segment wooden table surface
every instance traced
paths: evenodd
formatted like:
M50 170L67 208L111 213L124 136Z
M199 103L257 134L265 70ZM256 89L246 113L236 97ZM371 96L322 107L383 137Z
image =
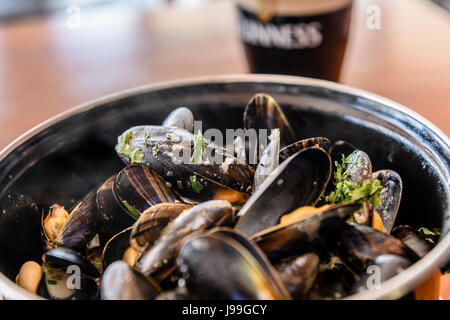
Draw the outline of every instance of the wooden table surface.
M72 17L65 11L47 15L35 16L0 23L0 149L24 132L46 119L79 104L112 92L144 84L165 80L216 74L247 73L247 66L237 34L235 10L230 0L218 0L201 6L187 7L166 6L157 10L147 10L124 3L105 6L81 7L79 28L69 28ZM450 136L450 15L426 0L355 0L350 39L343 70L341 82L382 95L407 106L427 118ZM370 30L365 26L369 15L366 10L372 4L381 8L381 30ZM442 296L450 300L450 279L443 284Z

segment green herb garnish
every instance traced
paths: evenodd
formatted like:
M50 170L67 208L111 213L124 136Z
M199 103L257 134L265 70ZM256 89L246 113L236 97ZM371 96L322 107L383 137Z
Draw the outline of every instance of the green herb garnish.
M438 242L440 237L441 237L441 233L439 228L433 228L432 230L428 230L430 229L423 227L421 227L417 230L421 236L426 240L433 243L434 244Z
M179 142L180 140L180 138L179 137L174 135L170 133L168 133L167 132L166 137L173 141Z
M138 211L134 208L126 201L125 200L123 201L122 202L130 214L136 218L137 220L141 215L139 211Z
M156 158L157 154L159 151L159 147L158 143L154 143L156 144L152 147L153 155L153 157Z
M57 285L57 281L55 280L49 280L51 279L47 280L47 283L50 285Z
M53 244L57 245L59 247L64 247L64 245L62 243L55 239L53 242Z
M181 180L177 180L177 185L178 189L183 190L183 185Z
M130 158L132 163L141 163L143 159L144 155L144 154L140 148L134 147L129 143L131 138L133 138L133 134L131 130L127 130L129 131L126 131L122 138L122 141L116 146L116 150L117 152L126 156Z
M246 202L235 202L237 203L233 203L232 205L235 210L239 210L244 206Z
M197 134L194 139L194 152L191 161L193 162L191 163L196 163L200 161L203 157L205 153L206 149L206 143L200 130L199 130Z
M144 143L147 148L148 146L148 140L150 137L151 136L147 133L145 133L144 138Z
M383 188L380 181L378 179L353 182L349 180L349 174L344 169L350 160L351 154L346 158L343 154L342 159L342 163L335 162L336 169L334 173L334 179L333 183L336 189L323 197L326 203L340 203L344 202L361 203L366 200L370 202L374 208L378 207L382 200L379 194Z
M97 258L96 258L94 262L95 264L99 265L103 265L103 263L101 259Z
M194 174L194 176L190 176L190 179L193 191L197 193L200 193L201 190L203 190L203 186L198 180L197 182L197 178Z

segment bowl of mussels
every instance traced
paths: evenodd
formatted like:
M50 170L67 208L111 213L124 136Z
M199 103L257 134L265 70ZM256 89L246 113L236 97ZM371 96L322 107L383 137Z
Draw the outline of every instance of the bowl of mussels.
M7 299L111 299L115 300L232 299L438 299L439 278L448 264L450 248L450 146L449 139L431 123L405 107L371 93L330 82L297 77L260 75L236 75L178 81L135 88L90 102L52 118L24 134L0 152L0 296Z

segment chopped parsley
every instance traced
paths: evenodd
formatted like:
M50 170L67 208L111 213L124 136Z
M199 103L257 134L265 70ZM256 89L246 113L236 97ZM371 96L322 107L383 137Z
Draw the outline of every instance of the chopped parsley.
M432 230L428 230L430 229L423 227L421 227L417 230L421 236L426 240L433 243L434 244L438 242L440 237L441 237L441 233L439 228L433 228Z
M158 143L154 143L156 144L152 147L153 156L155 159L159 151L159 147Z
M97 265L103 265L103 263L101 259L97 258L96 257L94 263Z
M203 186L198 180L197 182L197 178L194 174L194 176L190 176L190 179L193 191L197 193L200 193L201 190L203 190Z
M166 137L173 141L178 142L180 141L180 138L179 137L174 135L170 133L168 133L167 132Z
M57 285L57 281L56 280L52 280L51 279L47 280L47 283L50 285Z
M181 180L177 180L177 185L178 189L183 190L183 185Z
M196 163L203 159L206 149L206 143L202 134L200 130L199 130L197 134L194 138L194 152L191 161L193 162L191 163Z
M144 143L147 148L148 146L148 140L150 137L151 136L147 133L145 133L144 138Z
M59 247L64 247L64 245L62 243L55 239L53 242L53 244L57 245Z
M122 140L116 147L117 152L126 156L130 158L132 163L141 163L143 159L144 155L144 154L140 148L134 147L129 143L132 138L133 138L133 134L131 130L129 130L124 133Z
M125 200L123 201L122 202L130 214L137 219L141 216L140 212L138 211L134 208L126 201Z
M379 194L383 188L380 181L378 179L353 182L349 180L349 173L344 170L350 159L351 161L351 154L347 158L342 154L342 161L341 165L337 160L335 163L336 169L334 173L334 180L333 182L335 189L327 195L323 196L326 203L340 203L344 202L361 203L366 200L370 202L374 208L378 207L382 200Z

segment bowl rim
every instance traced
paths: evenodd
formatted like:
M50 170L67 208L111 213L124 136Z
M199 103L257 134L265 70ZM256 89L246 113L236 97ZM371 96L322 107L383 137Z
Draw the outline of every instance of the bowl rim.
M228 74L222 75L207 76L179 79L141 85L97 98L64 111L44 121L25 132L0 151L0 163L17 147L32 137L55 124L77 114L84 112L110 102L131 96L148 92L184 86L191 86L204 84L235 83L276 83L292 85L311 86L318 88L326 89L336 92L354 95L383 105L419 122L428 130L441 140L437 143L450 151L450 139L436 126L424 117L412 110L394 101L370 92L350 86L329 81L295 76L260 74ZM435 271L450 258L450 233L449 231L427 255L402 272L380 284L379 288L365 291L343 298L353 300L398 299L414 288ZM0 298L15 299L44 299L20 287L0 272Z

